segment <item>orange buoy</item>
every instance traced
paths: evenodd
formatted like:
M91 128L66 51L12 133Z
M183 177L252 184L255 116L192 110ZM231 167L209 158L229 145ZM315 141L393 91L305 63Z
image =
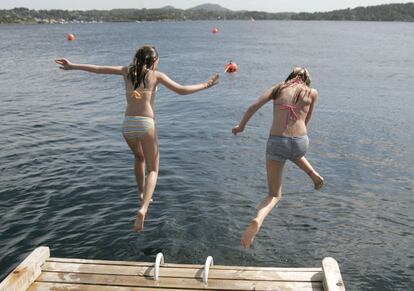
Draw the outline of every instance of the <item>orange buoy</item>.
M68 34L67 36L67 40L70 41L71 41L75 40L75 36L72 34Z
M214 34L217 34L219 31L217 27L214 27L212 30L213 35Z
M238 71L238 67L236 63L233 63L231 60L229 63L225 65L224 70L225 73L234 73Z

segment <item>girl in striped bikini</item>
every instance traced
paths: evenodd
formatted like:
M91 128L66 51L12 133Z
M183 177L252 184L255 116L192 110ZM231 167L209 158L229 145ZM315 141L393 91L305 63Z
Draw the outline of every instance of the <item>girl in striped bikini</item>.
M143 46L137 50L132 63L130 66L100 66L84 64L75 64L63 58L54 61L64 70L80 70L100 74L111 74L123 76L125 83L127 106L122 130L125 140L135 156L135 173L139 194L141 201L141 206L137 213L135 224L135 229L138 233L144 229L144 222L153 193L157 182L159 167L159 156L158 141L155 123L154 101L157 89L157 85L160 83L169 89L181 95L191 94L210 87L218 83L219 76L215 73L207 82L194 85L183 86L173 81L164 73L157 71L157 67L159 63L159 58L156 48L152 46ZM147 176L145 179L145 169L146 168Z
M307 125L311 118L313 110L318 94L316 90L310 87L311 80L310 75L306 68L298 67L293 70L285 81L274 86L269 89L252 105L249 108L238 125L232 129L234 135L243 131L247 123L254 113L269 101L273 101L274 106L273 115L273 121L266 149L266 162L268 185L268 194L259 206L257 214L243 234L241 238L242 245L247 248L251 245L265 218L277 204L281 198L282 192L282 178L283 168L286 160L291 160L309 175L313 181L315 189L318 190L323 186L324 180L312 167L304 156L308 148L309 142L307 134Z

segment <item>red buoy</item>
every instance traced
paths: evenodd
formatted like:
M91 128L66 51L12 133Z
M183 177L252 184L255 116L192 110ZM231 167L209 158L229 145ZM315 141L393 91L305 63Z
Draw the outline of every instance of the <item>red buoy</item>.
M72 34L68 34L67 36L67 40L70 41L71 41L75 40L75 36Z
M219 31L217 27L214 27L212 30L213 35L214 34L217 34Z
M229 63L225 65L224 70L225 73L234 73L238 71L238 67L236 63L233 63L231 60Z

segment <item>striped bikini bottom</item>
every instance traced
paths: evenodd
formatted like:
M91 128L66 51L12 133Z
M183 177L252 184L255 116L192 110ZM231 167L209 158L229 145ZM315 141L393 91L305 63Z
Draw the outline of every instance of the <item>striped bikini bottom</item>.
M154 119L149 117L137 116L125 116L122 128L122 132L125 139L140 139L151 129L155 127Z

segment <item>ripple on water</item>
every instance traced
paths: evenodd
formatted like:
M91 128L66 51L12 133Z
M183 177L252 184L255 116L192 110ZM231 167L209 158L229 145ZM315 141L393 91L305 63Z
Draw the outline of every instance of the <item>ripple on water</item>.
M414 176L412 147L413 99L404 98L412 83L412 42L406 35L413 35L413 25L404 23L312 22L281 22L222 22L224 37L216 44L198 37L207 23L145 23L139 26L131 24L70 25L74 29L81 29L89 40L70 44L55 40L66 34L67 26L9 26L0 28L6 33L1 43L0 113L0 257L3 277L34 248L40 245L49 245L53 256L123 260L153 261L158 252L163 251L167 262L202 264L208 255L213 255L216 264L302 267L319 265L324 256L333 256L339 261L348 290L408 290L413 285L414 271L412 262L413 210L412 192ZM127 36L139 33L140 42L157 44L161 59L160 68L179 82L189 84L205 80L210 74L202 68L221 70L230 50L242 68L237 75L222 75L219 86L190 96L178 96L160 87L156 102L161 161L158 184L148 214L144 233L137 235L132 228L139 204L133 169L133 158L120 133L125 103L122 78L59 71L52 60L57 56L69 56L75 61L104 64L129 64L135 47ZM307 158L325 178L326 186L316 193L309 178L291 163L286 163L282 200L265 222L251 250L245 251L239 246L240 235L256 211L257 205L267 193L264 153L272 106L265 106L251 119L243 135L231 136L231 130L245 109L269 86L285 78L294 63L308 66L320 96L309 130L311 145ZM305 46L290 47L299 31ZM260 49L261 58L252 58L251 52ZM23 57L34 62L28 71ZM96 38L104 50L96 54ZM35 35L36 42L26 42ZM377 102L386 98L390 102Z

